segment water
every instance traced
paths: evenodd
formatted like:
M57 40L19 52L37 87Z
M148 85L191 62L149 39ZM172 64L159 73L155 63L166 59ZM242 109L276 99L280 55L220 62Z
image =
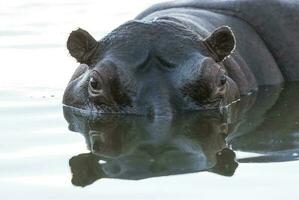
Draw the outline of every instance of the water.
M6 1L0 0L0 53L1 57L0 94L0 199L86 199L219 199L298 199L297 188L297 181L299 177L299 114L298 110L299 94L299 83L289 84L282 87L263 87L258 94L245 98L222 113L191 113L171 121L161 119L149 120L141 118L108 116L97 118L80 111L62 107L61 100L63 90L76 65L65 49L65 42L69 32L79 26L86 29L98 38L123 22L132 18L149 5L159 1L83 1L40 1L34 0L20 1L14 0Z

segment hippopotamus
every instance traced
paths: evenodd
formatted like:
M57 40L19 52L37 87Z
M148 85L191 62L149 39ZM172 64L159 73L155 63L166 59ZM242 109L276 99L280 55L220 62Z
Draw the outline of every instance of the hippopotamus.
M190 111L197 111L223 108L237 101L244 96L254 93L261 85L278 85L288 81L294 81L299 80L299 31L298 27L299 15L299 4L294 0L201 0L178 0L155 5L144 11L134 19L121 25L99 41L95 39L86 31L80 28L70 33L67 43L69 52L80 64L71 79L64 93L63 103L69 106L100 113L115 113L140 115L152 117L170 117Z

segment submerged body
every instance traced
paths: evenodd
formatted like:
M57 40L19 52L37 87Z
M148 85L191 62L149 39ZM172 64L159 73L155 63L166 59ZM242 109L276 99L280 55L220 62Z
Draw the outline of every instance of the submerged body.
M72 56L76 58L81 64L73 76L66 90L64 97L64 104L71 106L102 113L120 113L170 117L177 113L205 109L215 109L227 105L236 100L241 96L256 91L259 85L275 85L288 81L299 80L299 69L296 65L299 53L299 41L295 40L299 34L296 26L296 21L299 17L299 4L294 1L252 1L242 0L222 1L218 0L210 1L176 1L156 5L140 14L135 20L123 24L98 42L84 30L80 29L72 32L68 40L68 48Z

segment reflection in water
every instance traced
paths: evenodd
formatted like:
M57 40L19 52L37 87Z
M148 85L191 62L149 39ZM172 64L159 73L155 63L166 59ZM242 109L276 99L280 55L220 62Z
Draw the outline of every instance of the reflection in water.
M86 186L101 178L112 178L137 180L152 177L206 171L232 177L239 163L246 162L276 162L297 160L299 151L299 114L297 110L299 102L299 84L290 84L284 88L280 87L267 87L261 88L259 93L245 97L239 102L219 112L214 111L189 113L179 116L174 119L162 118L148 119L144 117L116 115L106 115L98 116L81 110L64 107L64 115L69 124L69 129L83 134L90 153L81 154L71 158L69 162L73 176L72 183L79 186ZM239 159L233 151L253 152L255 156Z
M298 160L299 146L299 83L293 83L288 85L281 91L269 88L265 88L259 95L256 102L256 106L251 109L246 115L246 117L243 121L242 125L239 130L235 131L241 133L230 140L231 145L234 150L258 153L261 155L255 157L237 160L240 162L280 162L285 161Z

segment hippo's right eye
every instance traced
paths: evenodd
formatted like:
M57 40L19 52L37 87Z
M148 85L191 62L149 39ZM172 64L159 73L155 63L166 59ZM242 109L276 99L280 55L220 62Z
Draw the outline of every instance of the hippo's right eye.
M227 80L226 76L225 75L221 75L220 80L220 86L222 86L226 84Z
M95 91L101 90L102 88L101 80L99 78L91 77L89 81L90 88Z
M90 85L93 89L97 89L98 83L96 79L92 77L90 80Z

